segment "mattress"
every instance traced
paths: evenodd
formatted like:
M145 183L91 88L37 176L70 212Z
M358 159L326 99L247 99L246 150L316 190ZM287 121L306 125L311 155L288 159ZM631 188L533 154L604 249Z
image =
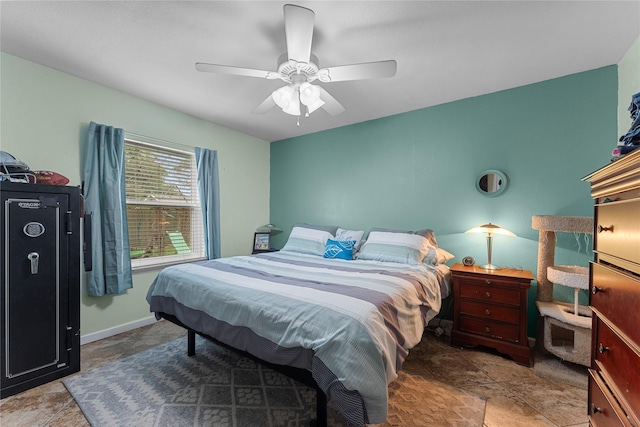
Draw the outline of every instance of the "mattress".
M388 384L395 379L409 350L419 342L426 325L439 311L443 293L448 294L448 270L447 266L411 265L387 262L331 259L289 252L275 252L249 256L241 256L173 266L161 271L150 287L147 297L151 312L173 314L185 325L240 350L248 352L265 361L309 370L318 385L350 424L381 423L387 419Z

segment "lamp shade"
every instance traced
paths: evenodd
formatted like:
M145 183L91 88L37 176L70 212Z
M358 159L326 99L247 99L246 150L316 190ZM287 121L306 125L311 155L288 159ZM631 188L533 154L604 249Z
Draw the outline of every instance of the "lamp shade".
M300 85L299 89L300 93L300 100L305 106L310 106L316 103L320 98L320 89L316 86L312 85L307 82L305 82Z
M293 94L291 100L286 108L283 108L283 112L284 112L291 115L298 116L300 115L300 104L299 93L298 88L293 88Z
M294 89L290 86L284 86L272 92L272 97L275 103L283 110L288 108L293 98L294 94Z
M510 231L499 226L491 223L487 223L470 229L464 233L478 233L497 234L506 235L516 237L516 235Z
M258 232L267 232L271 233L272 232L276 233L277 232L281 232L282 230L273 224L269 223L259 227L255 230Z

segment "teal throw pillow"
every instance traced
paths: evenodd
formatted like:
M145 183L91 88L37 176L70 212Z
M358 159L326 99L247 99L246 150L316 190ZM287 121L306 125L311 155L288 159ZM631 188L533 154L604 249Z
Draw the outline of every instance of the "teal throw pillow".
M355 240L340 241L336 240L328 239L326 244L325 249L323 256L325 258L338 259L353 260L353 251L356 244Z

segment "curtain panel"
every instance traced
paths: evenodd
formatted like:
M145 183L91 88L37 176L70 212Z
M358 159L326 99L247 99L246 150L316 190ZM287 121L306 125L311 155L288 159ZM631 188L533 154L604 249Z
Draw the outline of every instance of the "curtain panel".
M196 147L195 149L197 173L197 181L200 201L202 212L205 249L205 254L208 259L220 258L220 223L219 219L220 213L218 168L217 151Z
M90 296L101 296L107 294L121 294L133 287L126 205L124 147L124 130L91 122L89 127L84 168L83 183L85 202L85 212L93 215L91 224L93 268L87 275L87 288Z

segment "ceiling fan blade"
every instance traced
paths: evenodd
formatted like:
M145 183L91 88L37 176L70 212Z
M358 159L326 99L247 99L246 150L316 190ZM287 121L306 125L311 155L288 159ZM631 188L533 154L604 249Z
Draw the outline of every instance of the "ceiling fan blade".
M222 74L234 75L272 79L280 78L279 74L276 72L261 70L238 67L221 65L204 63L196 63L196 70L203 72L217 73Z
M345 108L332 96L322 87L318 86L320 89L320 99L325 102L323 106L322 104L322 108L326 110L330 115L335 116L340 114L345 111Z
M309 63L310 59L314 24L314 19L315 13L309 9L294 5L288 4L284 6L285 33L287 49L288 59L298 62Z
M323 82L333 82L355 80L378 78L391 77L395 75L397 68L397 64L395 60L382 61L365 63L341 66L325 68L318 71L318 79Z
M276 105L275 101L273 99L272 95L270 94L265 100L252 111L253 114L264 114L266 113Z

